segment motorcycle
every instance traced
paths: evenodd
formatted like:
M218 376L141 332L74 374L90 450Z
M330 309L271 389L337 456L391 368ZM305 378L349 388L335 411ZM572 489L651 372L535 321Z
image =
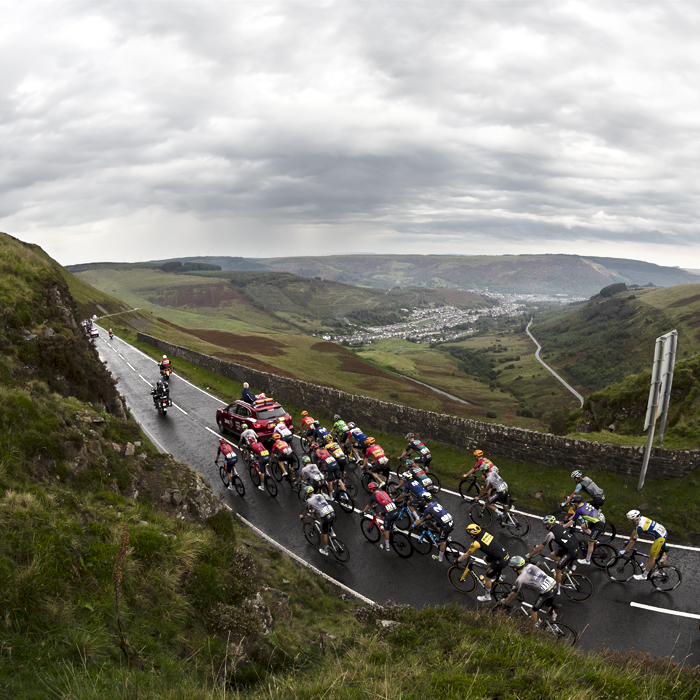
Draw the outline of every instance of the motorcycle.
M166 381L169 380L172 370L170 366L166 366L161 368L161 374L162 376Z
M111 329L109 331L109 336L110 340L113 340L114 335Z

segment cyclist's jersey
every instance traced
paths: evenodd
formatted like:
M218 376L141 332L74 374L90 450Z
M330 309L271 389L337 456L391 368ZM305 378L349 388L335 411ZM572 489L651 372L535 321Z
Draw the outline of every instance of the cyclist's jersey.
M292 449L288 443L281 439L277 439L273 444L272 449L273 454L277 456L287 456L292 454Z
M409 494L409 493L419 500L421 500L424 494L429 493L426 489L424 489L420 481L414 479L409 481L404 485L403 490L404 494Z
M330 505L322 494L315 494L308 498L306 502L307 508L312 509L317 517L321 518L335 512L334 511L332 505Z
M490 460L485 457L479 458L474 467L475 471L477 468L478 470L487 471L491 469L494 465Z
M339 461L345 458L345 454L340 446L336 442L332 441L327 443L326 444L326 450L331 454Z
M433 502L428 505L423 512L422 517L424 519L429 516L432 516L440 528L453 526L453 518L439 503Z
M348 427L346 423L342 420L337 420L333 425L333 432L340 433L344 434L348 432Z
M555 585L555 579L549 576L537 566L533 564L527 564L518 576L514 585L514 590L519 590L524 586L531 588L539 592L540 594L547 593L553 589Z
M314 419L310 416L306 416L302 418L301 423L301 427L308 430L312 428L313 427Z
M578 540L570 528L565 528L560 524L557 523L551 526L543 544L547 544L553 541L565 548L570 549L578 544Z
M508 489L507 483L502 479L498 473L492 471L488 473L484 484L488 487L492 487L496 492L503 493L507 491Z
M361 429L357 427L352 429L349 433L358 444L363 444L368 437L361 431Z
M396 511L397 507L393 500L391 498L385 491L378 490L374 492L370 498L370 504L376 504L381 508L381 512L385 514Z
M489 557L494 560L503 559L509 557L507 550L489 533L483 530L472 543L468 551L472 555L475 551L480 550Z
M255 442L250 445L251 452L252 450L260 459L269 458L269 452L261 442Z
M258 437L254 430L250 428L246 428L241 434L240 439L248 444L253 443L257 441Z
M420 441L416 439L411 439L408 443L406 447L406 452L414 451L423 458L427 458L431 456L430 450Z
M286 440L292 436L292 432L288 429L285 423L281 423L275 427L274 432L278 433L283 440Z
M237 461L237 456L231 446L227 443L222 443L224 444L220 444L217 454L217 461L220 453L222 454L226 460L233 460Z
M605 522L605 519L603 515L589 503L583 503L575 510L573 517L574 520L580 519L590 526L600 521Z
M583 477L575 488L575 493L579 493L582 489L593 498L604 498L604 491L599 487L588 477Z
M318 462L323 464L327 468L333 466L337 466L337 463L335 459L327 450L323 448L318 448L315 452Z
M414 478L420 482L424 489L426 489L433 484L432 480L428 477L426 473L420 466L414 466L409 469L409 473L413 474Z
M330 434L328 430L322 426L318 426L314 431L313 436L315 440L321 442L325 442L326 437Z
M319 481L324 479L324 475L322 473L316 465L312 463L304 467L301 471L302 477L310 481Z
M383 448L377 444L373 444L366 449L365 456L370 460L375 462L380 465L384 465L388 463L388 459L385 455Z
M633 534L634 540L640 535L646 535L650 536L654 539L667 538L667 531L665 527L652 520L649 518L642 516Z
M163 359L159 365L160 367L165 368L170 366L170 360L168 359Z

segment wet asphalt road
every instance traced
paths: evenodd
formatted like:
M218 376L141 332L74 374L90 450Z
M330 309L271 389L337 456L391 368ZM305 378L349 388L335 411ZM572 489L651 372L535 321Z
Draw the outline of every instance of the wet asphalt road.
M156 363L138 350L116 338L111 342L106 331L100 329L100 337L95 340L99 353L118 383L118 389L126 399L132 413L160 450L167 452L199 472L211 483L214 490L236 511L282 545L340 582L378 603L392 600L417 606L457 603L476 608L478 590L467 596L454 591L447 579L448 565L417 554L405 560L368 542L359 529L359 513L346 514L338 509L335 531L350 549L350 561L345 565L323 556L305 541L298 518L302 509L297 496L286 483L280 483L277 499L254 488L244 467L238 469L246 487L245 497L223 488L214 460L218 445L215 411L223 402L174 374L170 383L173 406L165 417L159 416L153 406L149 388L160 378ZM604 571L592 566L577 568L595 584L595 593L589 601L577 604L559 596L561 619L580 633L579 649L592 650L610 647L623 652L633 649L659 656L667 656L689 665L700 665L700 634L698 620L632 607L632 602L673 611L700 613L697 594L700 575L700 549L676 549L671 549L671 562L683 573L683 583L672 593L657 592L647 581L618 584L611 581ZM536 516L529 518L533 529L524 541L513 538L497 526L489 529L512 554L524 554L545 537L546 532ZM467 502L443 490L438 499L455 520L454 538L466 546L470 540L463 529L469 523ZM361 509L367 502L368 496L360 489L355 506ZM530 590L525 598L532 603L535 596ZM641 545L640 549L648 553L648 545ZM513 580L512 570L508 570L508 580ZM439 473L439 464L432 467Z

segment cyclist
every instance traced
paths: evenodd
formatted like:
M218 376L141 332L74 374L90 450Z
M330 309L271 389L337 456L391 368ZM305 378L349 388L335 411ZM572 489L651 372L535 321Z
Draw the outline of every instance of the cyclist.
M595 508L600 509L606 501L604 490L599 487L588 477L583 477L581 470L575 470L571 473L571 477L577 484L575 491L562 503L562 508L568 506L574 495L579 494L582 490L591 497L590 504Z
M397 488L403 488L407 479L414 479L418 480L423 488L424 489L432 493L437 490L431 479L427 475L421 465L417 464L416 465L410 457L405 460L405 465L406 471L400 475L401 481Z
M379 488L378 484L374 482L370 482L368 488L371 494L370 500L363 510L363 514L367 512L371 507L374 510L379 510L384 516L384 538L386 551L390 551L390 533L394 526L394 522L398 515L399 511L395 503L387 493Z
M262 443L256 440L247 444L247 448L250 459L254 460L257 464L261 482L258 486L258 490L265 490L265 481L267 470L267 465L270 460L270 456L269 452Z
M313 426L313 433L311 439L318 443L325 443L326 437L331 435L325 427L321 426L318 420L315 420Z
M475 471L488 472L494 465L490 460L483 456L483 450L478 449L473 452L473 456L477 457L477 461L472 469L462 476L463 478L467 478L472 475Z
M223 438L219 438L219 445L215 461L218 466L219 458L222 454L226 463L226 470L228 479L227 490L233 490L232 480L232 476L237 474L235 467L238 458L230 444Z
M623 549L619 551L620 556L624 555L632 546L639 535L647 535L653 537L654 541L651 548L647 568L647 573L636 574L633 578L637 580L644 580L649 578L657 558L661 554L660 565L667 564L667 548L666 543L667 535L667 531L665 527L647 517L641 515L640 511L635 509L630 511L626 515L627 519L633 523L635 527L628 541Z
M346 440L346 444L351 446L354 452L360 456L364 456L364 451L366 444L367 437L360 428L356 427L351 422L348 426L350 429ZM360 455L360 450L362 451L362 455ZM352 424L353 428L350 428Z
M399 457L399 460L404 459L410 452L415 452L414 462L424 465L426 470L428 469L432 458L430 450L411 432L408 432L405 437L407 441L407 446Z
M491 601L491 591L493 583L499 580L503 570L507 565L510 556L506 549L489 533L476 524L471 524L466 527L466 531L473 540L469 550L458 558L458 563L469 559L477 550L481 550L488 565L483 579L486 590L485 594L477 597L477 601L486 602Z
M423 484L408 471L401 475L402 480L399 485L403 492L396 498L396 502L406 500L411 515L414 521L419 517L416 511L414 503L422 504L431 499L431 494L421 485Z
M281 421L274 429L274 432L279 434L281 439L290 445L292 444L293 437L293 433L287 426L285 422Z
M336 438L339 443L344 443L347 439L347 435L350 429L347 423L341 419L339 415L335 414L333 419L334 419L332 430L333 434Z
M557 596L560 592L562 576L562 571L566 568L572 566L580 550L580 544L574 533L568 528L559 523L554 515L549 515L544 517L542 521L544 526L548 533L544 541L538 545L529 553L524 558L528 560L542 550L544 546L552 542L556 543L558 549L552 552L551 556L557 563L555 573L555 577L557 585Z
M310 437L313 433L313 428L315 420L308 413L308 411L302 411L301 416L302 416L300 430L300 436Z
M283 477L289 479L289 474L287 470L287 464L292 460L293 451L290 445L282 439L281 435L276 431L272 436L274 441L271 450L272 454L271 458L271 462L274 461L278 463L283 473Z
M345 486L340 477L340 472L338 464L334 457L325 448L313 443L311 446L313 456L311 460L324 469L325 469L325 477L328 483L329 493L335 494L335 483L337 480L339 489L345 491Z
M328 557L328 545L329 543L328 534L332 525L335 520L336 515L331 504L329 504L323 495L315 492L313 486L307 486L304 491L306 499L305 508L303 513L298 518L303 519L306 514L311 514L319 524L321 532L323 545L318 551L322 554Z
M596 509L589 503L583 501L581 494L576 494L571 499L571 503L576 509L573 514L567 515L563 527L572 527L578 520L581 525L582 532L588 535L589 539L587 547L587 553L585 559L578 559L576 563L590 565L592 553L598 538L603 532L605 528L605 518L603 514Z
M512 556L509 561L509 565L513 568L518 576L512 590L503 603L508 604L523 586L533 589L538 592L538 597L531 610L530 616L533 623L537 623L537 612L544 607L550 614L552 621L556 621L557 617L554 602L556 581L535 565L527 562L520 556Z
M433 559L436 559L441 562L443 561L447 543L450 534L454 528L454 522L452 517L438 502L429 502L422 514L414 524L413 527L417 527L429 519L433 520L439 529L439 555L433 555ZM424 495L424 500L430 501L432 497L427 491L427 499Z
M362 465L362 469L368 471L380 484L384 484L388 479L390 471L389 460L386 456L382 447L377 444L374 437L367 437L364 442L365 446L365 456Z
M321 491L325 482L325 476L319 469L317 465L312 462L309 456L305 455L302 459L301 479L312 486L313 490L317 493Z
M492 464L486 476L484 485L476 498L478 500L482 498L486 495L486 508L497 514L497 518L502 527L504 518L509 511L509 496L508 485L500 476L498 468ZM495 503L501 503L504 512L498 512Z
M326 450L335 458L340 470L341 478L344 476L347 463L347 457L338 443L334 439L330 434L326 436L325 445Z

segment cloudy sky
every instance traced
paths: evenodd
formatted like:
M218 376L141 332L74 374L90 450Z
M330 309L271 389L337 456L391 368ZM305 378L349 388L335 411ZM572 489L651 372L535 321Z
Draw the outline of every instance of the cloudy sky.
M217 254L263 256L365 252L483 254L561 252L634 258L700 269L698 210L700 167L700 2L468 0L209 1L23 2L0 2L3 19L0 26L0 230L39 244L62 263Z

